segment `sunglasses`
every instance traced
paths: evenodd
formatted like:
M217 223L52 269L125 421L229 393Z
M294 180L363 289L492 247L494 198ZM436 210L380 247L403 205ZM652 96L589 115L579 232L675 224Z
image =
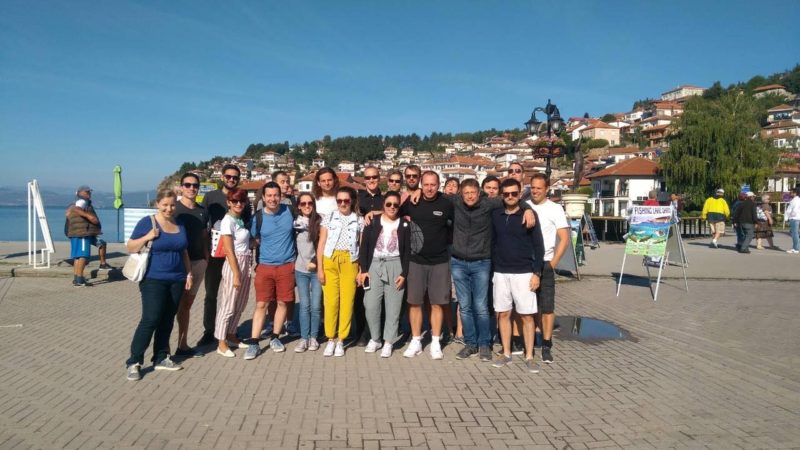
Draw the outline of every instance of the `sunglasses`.
M379 179L379 176L365 176L364 179L367 180L375 180Z
M299 206L302 207L304 207L313 206L313 202L309 201L305 201L307 202L299 202Z
M351 202L352 201L348 198L341 199L337 198L336 200L337 204L342 205L342 204L347 205L349 205Z
M247 203L247 201L245 200L230 200L231 204L241 204L243 205Z
M393 183L401 183L402 181L402 179L396 179L390 178L389 177L388 182Z
M405 177L407 179L415 179L419 178L419 175L415 174L406 174Z
M182 185L183 187L188 189L190 188L199 189L200 184L198 183L183 183Z
M521 173L523 172L522 169L518 169L519 168L515 169L510 169L509 172L512 173Z
M240 180L240 176L236 175L229 175L225 174L224 177L227 180L231 180L238 181Z
M518 191L508 191L502 193L503 197L507 198L508 197L513 197L515 198L519 196L520 192Z
M384 204L384 207L389 208L399 208L400 206L400 204L395 202L388 202Z

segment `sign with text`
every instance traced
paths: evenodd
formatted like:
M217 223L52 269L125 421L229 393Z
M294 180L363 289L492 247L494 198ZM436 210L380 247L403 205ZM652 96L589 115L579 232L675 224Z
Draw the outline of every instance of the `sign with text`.
M669 236L669 229L672 219L672 211L670 206L633 206L630 218L630 227L626 241L625 254L656 257L665 255L667 241Z

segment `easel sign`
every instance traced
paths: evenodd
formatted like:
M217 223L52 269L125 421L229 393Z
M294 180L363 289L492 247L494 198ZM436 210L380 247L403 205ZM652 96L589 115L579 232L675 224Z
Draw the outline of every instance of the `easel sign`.
M670 258L670 253L667 248L670 240L670 229L672 225L672 208L668 206L634 206L630 218L630 226L628 234L618 283L617 294L619 297L626 259L628 255L642 256L644 265L647 271L650 290L654 301L656 301L663 271ZM670 246L670 248L678 248L683 270L686 287L688 292L688 283L686 277L685 253L682 248L681 242L678 241ZM655 290L653 290L650 267L658 268ZM679 233L673 233L672 239L679 239Z

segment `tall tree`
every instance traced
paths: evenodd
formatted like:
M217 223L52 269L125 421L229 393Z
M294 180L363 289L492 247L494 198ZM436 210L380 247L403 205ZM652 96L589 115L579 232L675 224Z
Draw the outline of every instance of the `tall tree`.
M687 102L684 113L675 123L676 131L670 139L670 148L661 159L661 165L665 180L670 189L685 193L688 199L698 204L716 188L723 187L730 198L734 197L743 183L749 183L755 191L764 186L766 178L772 174L778 158L778 151L760 136L759 118L761 111L759 104L749 95L741 95L734 92L724 94L717 100L710 100L699 97L692 98Z

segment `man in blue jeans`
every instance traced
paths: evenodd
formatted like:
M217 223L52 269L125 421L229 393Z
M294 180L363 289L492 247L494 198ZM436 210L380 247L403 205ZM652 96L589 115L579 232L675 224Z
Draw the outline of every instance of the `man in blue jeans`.
M462 182L460 197L456 195L445 196L454 203L454 217L451 271L460 307L465 346L456 355L456 359L466 359L477 353L482 361L492 361L490 321L488 306L488 293L491 270L491 223L490 214L493 209L503 207L501 197L489 198L481 195L480 187L476 179L467 179ZM534 216L529 205L525 205L525 226L534 227Z

